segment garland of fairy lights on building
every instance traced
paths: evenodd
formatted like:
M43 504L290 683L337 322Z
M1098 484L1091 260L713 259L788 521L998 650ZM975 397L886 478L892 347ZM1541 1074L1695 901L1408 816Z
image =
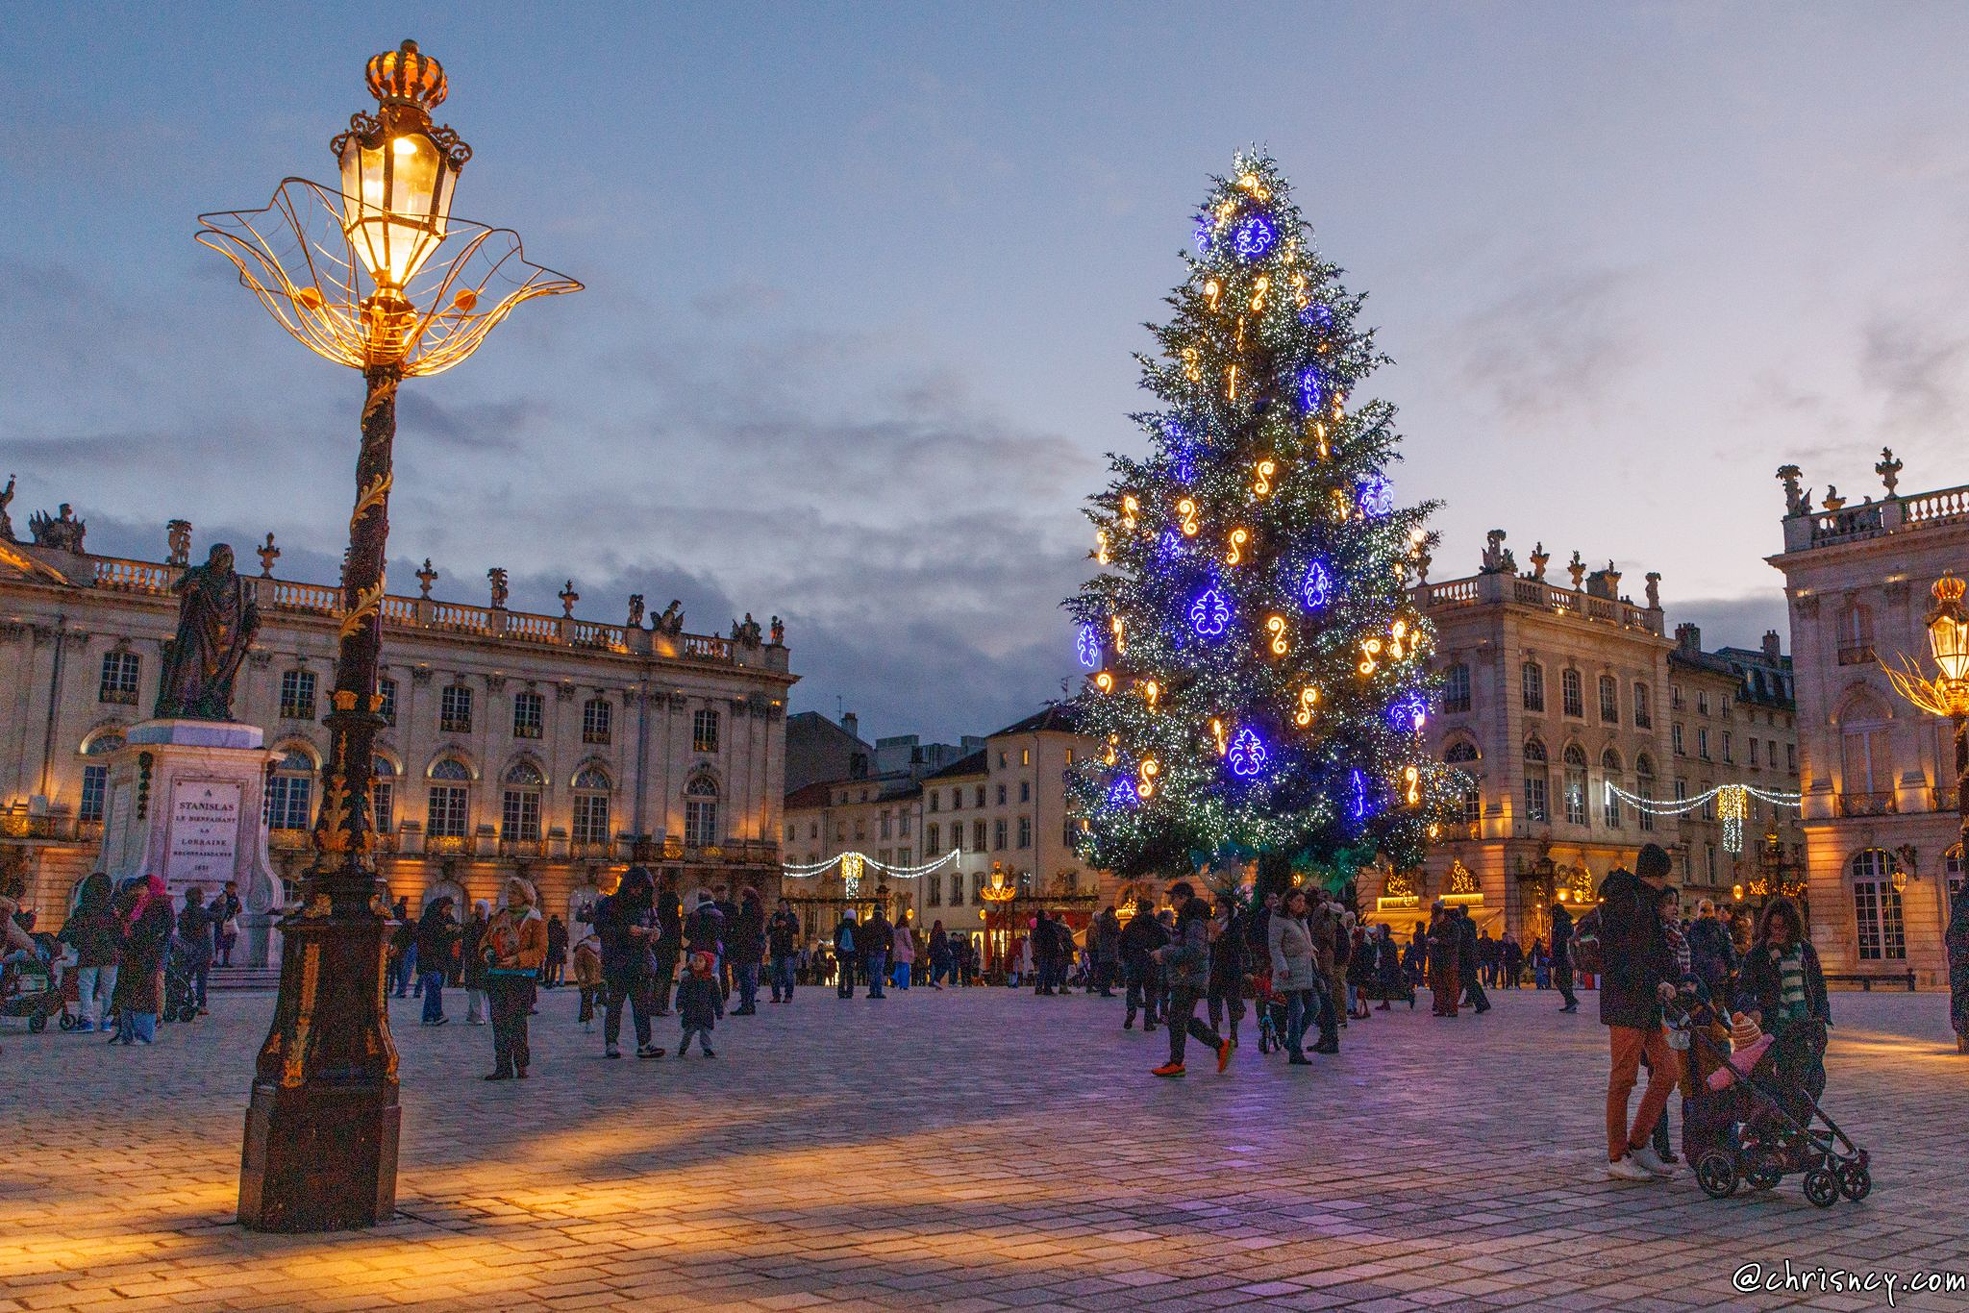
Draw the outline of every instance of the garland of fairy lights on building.
M1743 852L1743 825L1749 814L1748 800L1753 798L1771 805L1799 808L1802 800L1801 793L1765 789L1745 784L1722 784L1690 798L1667 802L1640 797L1606 780L1604 787L1608 800L1618 799L1641 812L1658 816L1679 816L1693 811L1713 800L1717 802L1717 815L1723 824L1723 848L1732 855Z
M852 898L858 895L864 873L871 868L879 874L898 879L908 879L930 874L955 861L961 854L961 850L953 849L933 861L915 866L900 866L882 862L857 851L846 852L821 862L802 865L784 864L781 872L785 878L801 879L816 878L835 868L840 868L846 895Z

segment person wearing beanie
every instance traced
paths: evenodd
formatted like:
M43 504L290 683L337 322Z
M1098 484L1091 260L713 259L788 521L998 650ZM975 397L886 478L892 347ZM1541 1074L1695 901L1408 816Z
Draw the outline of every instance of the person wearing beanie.
M486 1080L527 1079L530 1057L528 1018L532 1006L537 974L546 956L546 931L532 886L519 877L510 877L505 884L505 902L490 921L480 952L486 961L496 1068Z
M716 1057L709 1043L709 1036L715 1026L721 1000L720 985L716 978L716 956L710 952L699 951L691 954L685 978L678 988L678 1009L683 1029L682 1040L677 1052L679 1058L686 1056L693 1037L697 1038L704 1058Z
M1642 846L1632 872L1614 869L1602 884L1600 915L1603 966L1600 993L1601 1021L1609 1030L1611 1064L1606 1099L1609 1176L1617 1180L1648 1181L1669 1175L1670 1169L1648 1142L1682 1073L1681 1054L1671 1047L1662 1024L1662 1002L1674 996L1678 965L1657 910L1664 882L1672 867L1667 852L1653 843ZM1626 1109L1645 1055L1649 1068L1649 1082L1630 1123Z

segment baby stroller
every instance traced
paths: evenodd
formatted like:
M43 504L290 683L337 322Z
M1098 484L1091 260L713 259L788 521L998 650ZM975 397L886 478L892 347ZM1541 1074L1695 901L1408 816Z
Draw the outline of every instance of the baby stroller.
M1261 1054L1276 1052L1283 1048L1286 1031L1286 1007L1283 999L1273 991L1271 971L1263 970L1248 977L1248 991L1257 1012L1259 1035L1259 1050Z
M160 1021L189 1023L197 1017L197 1004L193 992L194 979L190 953L182 947L174 936L166 955L163 1006Z
M1831 1208L1842 1195L1856 1203L1871 1193L1870 1159L1822 1109L1823 1075L1800 1077L1800 1073L1814 1070L1825 1041L1821 1025L1796 1022L1782 1039L1767 1046L1746 1075L1715 1033L1729 1026L1700 989L1685 982L1676 1002L1665 1009L1671 1027L1689 1035L1693 1094L1684 1098L1683 1150L1703 1191L1714 1199L1733 1195L1741 1182L1758 1191L1774 1188L1786 1175L1803 1173L1804 1196L1817 1207Z
M30 1034L44 1032L51 1017L58 1018L60 1030L68 1031L77 1021L68 1010L64 987L73 992L73 972L63 973L59 966L61 950L51 934L38 933L31 936L44 956L9 963L0 968L0 1017L26 1017Z

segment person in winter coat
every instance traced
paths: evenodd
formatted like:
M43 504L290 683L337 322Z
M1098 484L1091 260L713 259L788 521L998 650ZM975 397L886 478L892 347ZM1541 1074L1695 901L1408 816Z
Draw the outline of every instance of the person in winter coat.
M486 1080L527 1079L530 1060L528 1023L538 972L546 956L546 929L530 885L523 878L508 878L505 889L506 902L491 919L481 951L487 961L496 1067Z
M77 907L56 938L76 952L79 1006L82 1015L75 1029L87 1034L104 1022L117 980L122 928L113 908L113 889L107 874L97 871L84 878L80 888Z
M1951 1025L1956 1037L1958 1053L1969 1054L1969 881L1953 897L1950 916L1945 933L1945 944L1951 992Z
M207 1015L207 995L215 936L209 909L204 906L202 888L194 886L185 891L183 905L176 918L175 929L177 950L188 979L188 998L200 1015Z
M1392 1000L1405 996L1412 1011L1415 1005L1415 991L1409 986L1402 964L1402 952L1387 924L1376 926L1372 942L1376 959L1377 985L1383 999L1378 1010L1391 1010Z
M164 881L157 875L127 880L121 900L123 947L115 997L120 1019L118 1040L127 1045L133 1042L154 1043L157 1018L162 1006L164 961L174 921Z
M462 953L461 980L468 999L468 1025L487 1025L489 1014L486 967L481 951L484 936L490 921L490 904L484 899L474 901L471 918L463 928L461 941Z
M1452 911L1458 938L1459 974L1466 993L1475 1013L1480 1016L1492 1009L1481 980L1482 964L1478 930L1466 907L1457 907Z
M416 963L415 947L418 922L408 912L408 899L399 897L394 906L391 918L395 924L390 940L392 976L395 982L395 998L407 997Z
M423 1001L421 1024L425 1026L442 1026L449 1021L444 1012L442 994L453 946L458 937L458 929L451 915L453 900L448 894L436 899L425 908L416 930L416 950Z
M693 952L690 957L686 975L678 991L678 1010L683 1030L677 1057L686 1056L692 1038L697 1037L704 1058L716 1057L708 1041L716 1023L721 999L721 989L715 977L715 957L707 952Z
M1088 943L1091 971L1089 990L1105 998L1113 998L1113 985L1119 968L1121 927L1116 909L1110 904L1095 918L1090 928Z
M796 966L801 930L800 922L787 898L781 898L773 915L767 923L766 934L771 966L771 998L774 1003L791 1003L796 979Z
M1780 897L1767 904L1760 918L1758 940L1744 959L1734 1006L1774 1038L1772 1048L1786 1111L1803 1123L1811 1113L1810 1101L1823 1093L1826 1079L1822 1060L1831 1014L1825 980L1816 950L1804 934L1803 917L1791 899Z
M755 1014L760 972L765 949L765 915L760 895L755 888L748 886L741 890L736 915L726 929L725 940L740 997L739 1005L733 1011L734 1016Z
M1426 960L1433 1015L1452 1018L1457 1017L1462 987L1460 975L1460 933L1451 914L1440 900L1433 904L1426 934Z
M1515 990L1519 987L1525 956L1518 939L1512 931L1506 930L1500 943L1500 988Z
M931 989L941 991L940 981L948 975L956 984L955 956L947 933L941 920L937 919L933 923L929 936L928 949L930 968L929 984Z
M838 973L837 996L843 999L853 999L856 979L856 964L860 959L857 944L859 929L855 909L849 908L844 911L836 930L833 945Z
M243 909L235 881L226 881L212 905L212 913L215 926L215 964L223 968L231 968L231 956L237 941L238 931L237 919Z
M542 969L541 985L548 988L558 988L563 982L569 939L567 927L557 913L547 920L547 957Z
M1316 1015L1321 1039L1311 1048L1314 1053L1333 1054L1339 1052L1338 1029L1342 1023L1340 1013L1344 1006L1344 967L1339 964L1339 944L1346 930L1339 905L1322 890L1314 889L1308 893L1311 904L1309 923L1312 933L1316 958L1321 977L1316 999ZM1333 983L1337 974L1343 978L1338 987Z
M1193 1037L1216 1050L1220 1074L1229 1066L1232 1044L1196 1016L1196 1008L1208 989L1210 961L1209 924L1209 906L1196 897L1190 883L1180 881L1170 887L1169 897L1177 918L1170 942L1151 953L1167 974L1170 997L1167 1024L1170 1048L1169 1061L1152 1072L1159 1077L1176 1077L1185 1074L1184 1053L1186 1038Z
M1154 1031L1160 1015L1161 987L1159 979L1160 968L1154 956L1155 951L1167 943L1168 937L1149 906L1137 902L1134 915L1120 934L1119 949L1125 987L1125 1009L1124 1029L1132 1029L1138 1010L1144 1015L1144 1031Z
M893 945L894 929L879 902L860 925L856 935L856 950L861 958L868 985L868 999L886 998L884 987L888 957Z
M1321 981L1309 918L1310 910L1305 890L1295 888L1287 894L1283 905L1272 912L1268 925L1268 947L1274 992L1283 997L1287 1006L1287 1031L1285 1044L1291 1065L1310 1065L1303 1043L1309 1017L1316 1006L1315 997Z
M1698 900L1696 918L1684 933L1691 960L1691 972L1703 982L1711 998L1719 1001L1731 997L1733 982L1739 968L1739 960L1727 926L1718 916L1714 900L1703 898Z
M723 1001L724 997L723 968L726 958L726 919L711 891L699 890L694 907L684 922L683 950L686 955L701 952L710 953L715 961L713 975L720 987L719 1017L723 1017Z
M670 878L666 877L657 893L655 904L658 935L653 948L655 994L652 1015L658 1017L670 1016L671 996L678 961L682 948L682 904Z
M1571 947L1575 931L1575 924L1568 908L1562 903L1554 903L1551 908L1552 929L1549 949L1551 974L1554 987L1560 992L1563 1002L1562 1013L1577 1013L1578 1001L1573 991L1573 968Z
M603 976L601 965L599 937L591 930L575 943L573 951L573 974L580 998L577 1021L583 1026L585 1032L592 1032L596 1000L601 990Z
M1235 1049L1239 1043L1238 1027L1245 1011L1244 998L1244 977L1247 968L1245 934L1247 922L1233 901L1226 898L1220 901L1212 931L1210 968L1206 998L1206 1008L1211 1028L1220 1029L1228 1020L1228 1038Z
M1351 931L1350 955L1347 968L1347 987L1353 1018L1364 1020L1370 1018L1369 997L1375 991L1377 978L1377 964L1373 936L1368 928L1357 925Z
M1681 1054L1670 1046L1662 1021L1662 1003L1674 996L1679 971L1658 910L1659 896L1671 867L1667 853L1656 844L1646 844L1639 852L1634 873L1617 869L1609 874L1600 888L1601 955L1600 1016L1609 1033L1611 1060L1606 1102L1609 1177L1643 1182L1668 1175L1668 1169L1648 1141L1681 1075ZM1630 1124L1626 1110L1645 1054L1650 1070L1648 1085Z
M916 952L915 932L910 920L910 915L906 910L894 928L892 951L892 974L893 982L897 988L906 992L910 989Z
M1053 981L1057 970L1057 941L1052 932L1051 921L1043 907L1035 913L1027 943L1036 996L1054 994Z
M654 884L647 866L635 865L625 872L615 892L597 901L592 916L599 947L605 1009L604 1022L605 1058L620 1058L619 1043L624 1004L632 1010L638 1058L660 1058L664 1051L653 1045L651 1029L652 947L661 934L654 907Z

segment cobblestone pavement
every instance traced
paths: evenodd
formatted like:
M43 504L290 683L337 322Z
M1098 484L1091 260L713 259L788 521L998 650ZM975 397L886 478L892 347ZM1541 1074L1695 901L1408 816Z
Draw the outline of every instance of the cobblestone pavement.
M399 1219L369 1232L310 1238L249 1235L231 1222L247 1076L271 996L221 995L209 1021L168 1028L150 1051L8 1024L0 1064L0 1309L944 1309L1471 1308L1886 1307L1885 1294L1733 1297L1729 1277L1745 1261L1886 1272L1968 1269L1969 1062L1951 1053L1942 996L1838 995L1828 1106L1876 1156L1876 1189L1868 1202L1813 1209L1792 1177L1768 1196L1707 1201L1689 1176L1648 1186L1601 1178L1604 1032L1591 1016L1559 1017L1551 995L1502 994L1491 1016L1436 1021L1424 1006L1352 1025L1341 1057L1294 1069L1247 1046L1222 1078L1201 1062L1180 1082L1150 1079L1164 1036L1121 1031L1119 1001L920 989L879 1002L805 989L794 1004L721 1024L715 1059L603 1062L598 1039L575 1026L573 990L545 993L535 1025L534 1079L488 1085L489 1031L466 1026L455 994L450 1027L420 1030L413 1001L396 1004L405 1106ZM1969 1309L1969 1295L1907 1295L1898 1307Z

